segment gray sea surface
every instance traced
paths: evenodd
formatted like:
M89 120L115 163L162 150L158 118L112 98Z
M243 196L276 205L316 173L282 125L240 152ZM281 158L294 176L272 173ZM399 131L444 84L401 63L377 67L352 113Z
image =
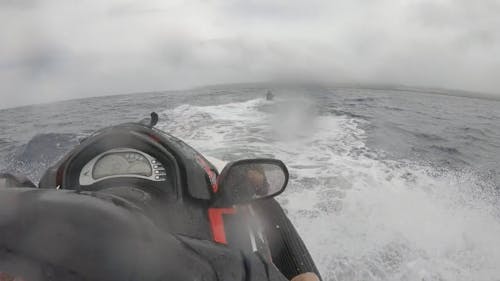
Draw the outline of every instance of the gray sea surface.
M288 189L279 199L305 240L326 280L500 280L500 209L498 204L500 183L500 101L435 94L423 89L378 89L308 85L246 84L207 87L186 91L161 92L91 98L0 110L0 170L27 175L37 183L44 170L91 132L106 126L143 119L153 110L160 114L159 128L178 136L202 152L228 161L247 157L273 157L282 159L290 169L291 179ZM272 101L266 101L264 95L269 88L277 97Z

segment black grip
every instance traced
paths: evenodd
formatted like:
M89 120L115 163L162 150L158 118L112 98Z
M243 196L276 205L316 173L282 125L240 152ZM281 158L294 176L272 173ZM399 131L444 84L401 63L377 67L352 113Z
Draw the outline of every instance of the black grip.
M310 254L295 228L288 218L279 204L276 200L271 198L255 202L255 209L264 225L266 236L268 240L273 262L282 273L289 279L306 272L311 272L316 273L321 280L319 272Z

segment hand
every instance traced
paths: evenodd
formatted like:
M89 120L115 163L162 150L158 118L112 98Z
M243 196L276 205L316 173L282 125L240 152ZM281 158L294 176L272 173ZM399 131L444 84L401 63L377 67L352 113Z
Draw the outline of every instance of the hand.
M315 273L309 272L305 273L303 273L298 275L291 279L291 281L320 281L318 276Z

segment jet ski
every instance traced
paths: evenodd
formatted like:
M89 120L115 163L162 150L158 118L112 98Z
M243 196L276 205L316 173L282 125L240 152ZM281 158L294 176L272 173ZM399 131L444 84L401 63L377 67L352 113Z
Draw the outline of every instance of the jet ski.
M274 99L274 95L269 89L266 94L266 100L271 101Z
M288 275L274 265L272 247L263 234L260 221L252 205L267 200L283 192L288 182L288 171L282 161L274 159L247 159L229 163L220 171L205 157L181 140L154 127L159 117L153 113L149 122L122 124L102 129L89 136L45 172L37 187L25 178L5 174L0 176L0 280L48 280L236 280L288 280ZM301 240L292 244L287 251L296 247L301 254L293 258L301 264L313 263ZM301 257L308 257L307 261L302 261Z

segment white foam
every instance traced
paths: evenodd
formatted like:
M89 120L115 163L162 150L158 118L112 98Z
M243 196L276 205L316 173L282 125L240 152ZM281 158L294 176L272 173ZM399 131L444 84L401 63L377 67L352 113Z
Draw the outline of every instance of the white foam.
M291 178L288 190L278 199L286 209L311 251L326 280L498 280L500 271L500 225L496 207L487 200L488 196L479 194L475 178L464 175L440 174L412 163L378 160L376 152L365 147L365 134L358 121L344 116L318 115L312 102L303 98L294 100L279 100L271 103L258 99L245 102L203 107L184 105L162 113L169 120L160 127L183 139L204 153L226 160L248 157L265 156L282 159L289 167Z

